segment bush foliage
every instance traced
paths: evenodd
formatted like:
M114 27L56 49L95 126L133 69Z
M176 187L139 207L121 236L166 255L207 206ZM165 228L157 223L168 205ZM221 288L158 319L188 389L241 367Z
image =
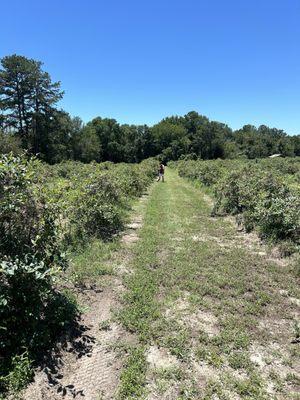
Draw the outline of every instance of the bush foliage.
M256 228L262 238L276 242L285 242L293 247L300 245L300 188L299 184L300 164L300 158L248 160L217 160L213 161L183 160L173 164L178 170L180 175L190 179L210 188L215 196L214 214L235 214L248 232Z
M141 195L153 178L156 171L156 162L149 159L137 165L105 163L99 164L84 164L69 161L52 166L47 165L35 159L28 159L10 154L1 157L0 162L0 340L0 392L25 385L24 376L30 376L29 371L18 380L19 371L15 364L18 359L26 360L26 371L41 351L49 349L63 329L75 318L77 311L75 302L59 290L56 281L67 266L65 253L71 246L77 246L92 237L108 240L122 228L132 199Z

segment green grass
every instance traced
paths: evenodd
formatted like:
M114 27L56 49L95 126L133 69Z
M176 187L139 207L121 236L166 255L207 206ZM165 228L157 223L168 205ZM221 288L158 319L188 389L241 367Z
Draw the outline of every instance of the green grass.
M137 335L140 343L145 352L137 352L135 360L145 370L147 366L145 353L150 345L155 344L165 348L180 360L182 371L190 370L191 361L196 359L198 363L204 362L216 371L216 383L195 389L186 398L197 399L201 398L206 399L208 395L228 390L244 399L252 398L262 399L269 398L264 388L266 383L263 378L258 379L256 365L249 359L249 350L252 343L269 344L270 338L265 331L257 329L261 320L278 316L291 317L291 329L293 329L292 315L296 308L280 295L279 290L285 289L299 297L299 290L295 281L294 267L290 264L285 267L267 260L246 246L237 235L236 227L225 218L211 218L211 208L200 189L178 177L175 171L168 170L165 183L155 184L147 204L144 222L139 241L136 245L130 267L134 273L128 275L125 281L127 291L123 299L124 304L119 318L126 328ZM215 334L209 335L188 323L198 309L217 320ZM220 378L224 367L247 374L248 378L237 380L232 384L229 379L223 380L220 388ZM147 389L142 380L136 384L139 395L146 394ZM271 338L286 346L279 332L274 331ZM176 309L176 303L184 301L187 306L187 310ZM120 391L126 399L126 386L122 380ZM131 396L132 386L127 395ZM182 399L179 389L177 396ZM292 352L290 356L293 365Z
M132 347L128 348L127 353L128 351L125 367L122 372L120 377L121 385L118 395L119 400L132 399L140 399L144 398L144 390L146 369L145 354L144 348L141 346L137 347Z
M110 260L115 252L120 248L119 238L117 238L112 241L104 242L100 240L94 239L87 245L71 255L70 267L67 272L69 279L75 284L80 285L105 275L109 275L113 274L113 267L110 263Z

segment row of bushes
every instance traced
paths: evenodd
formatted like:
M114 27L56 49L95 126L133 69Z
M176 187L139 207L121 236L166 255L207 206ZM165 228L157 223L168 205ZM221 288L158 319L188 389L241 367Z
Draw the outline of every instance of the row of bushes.
M85 165L77 162L67 162L53 166L46 165L37 160L7 155L0 158L0 322L0 392L11 389L13 369L16 365L16 357L28 364L53 343L63 328L76 317L77 309L73 299L57 290L55 280L67 266L65 252L68 248L85 242L88 238L95 237L107 240L122 228L132 198L140 196L155 175L156 165L155 160L147 160L137 165L115 164L109 163Z
M296 249L300 244L300 158L292 159L267 159L256 161L226 160L204 161L180 161L172 165L178 168L179 175L196 181L203 185L211 188L215 198L215 204L213 212L217 214L228 214L237 215L239 222L243 224L247 232L256 229L262 238L286 245L281 247L288 253Z
M50 168L50 173L55 175L42 187L50 202L60 205L60 212L61 224L64 228L63 241L66 246L82 243L91 236L97 237L106 240L122 229L132 198L139 197L152 180L155 172L156 161L150 159L138 164L115 164L109 163L84 165L76 162L67 162Z

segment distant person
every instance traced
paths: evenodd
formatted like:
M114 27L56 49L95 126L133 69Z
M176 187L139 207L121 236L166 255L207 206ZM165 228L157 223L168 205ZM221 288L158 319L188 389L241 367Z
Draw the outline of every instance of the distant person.
M164 178L165 166L164 167L163 163L160 163L159 169L158 172L158 177L157 182L161 180L163 181L161 182L164 182Z

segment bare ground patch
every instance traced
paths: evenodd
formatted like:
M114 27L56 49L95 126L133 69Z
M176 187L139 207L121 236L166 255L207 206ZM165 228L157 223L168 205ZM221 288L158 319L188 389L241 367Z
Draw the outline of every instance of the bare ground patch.
M165 369L167 368L174 367L178 366L179 362L175 356L171 355L167 349L153 345L148 349L146 357L147 361L149 364L150 368L154 369L161 368Z
M114 294L108 287L103 290L85 290L80 296L82 301L88 309L81 317L79 330L83 331L74 341L68 340L62 345L61 351L54 351L52 355L52 363L46 361L45 365L36 373L34 382L28 387L23 396L24 399L41 400L68 398L83 398L93 400L101 393L104 399L113 399L118 381L120 362L110 349L110 344L125 335L120 326L113 324L108 325L104 331L101 327L103 323L109 320L111 316L111 309L117 306ZM117 284L111 280L110 284Z
M166 318L174 318L182 325L188 328L192 336L194 336L201 332L205 332L209 336L213 336L219 333L218 321L217 317L212 314L209 310L200 309L196 309L190 305L188 298L189 294L186 293L176 301L174 303L171 307L166 309L165 314Z
M250 348L250 359L254 364L265 382L267 392L272 395L275 395L278 390L278 386L281 386L280 391L289 394L293 392L300 394L300 366L299 359L297 363L291 364L288 362L289 356L286 349L284 349L279 343L273 342L264 345L257 343L253 343ZM298 377L295 384L292 377Z
M149 195L150 194L146 193L140 198L139 202L138 207L135 207L135 211L133 217L129 223L125 226L125 232L122 234L121 241L123 243L126 245L130 245L135 243L139 240L138 233L143 224L143 216L139 209L142 204L146 202Z

